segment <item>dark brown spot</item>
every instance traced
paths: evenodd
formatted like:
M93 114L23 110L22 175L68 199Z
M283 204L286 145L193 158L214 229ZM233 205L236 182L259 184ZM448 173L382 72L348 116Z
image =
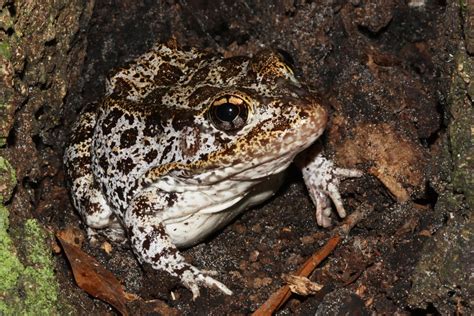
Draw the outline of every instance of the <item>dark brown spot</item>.
M105 154L103 155L99 158L99 165L103 170L107 170L109 165L109 162L107 157Z
M172 139L174 138L170 139L170 144L166 146L163 150L160 161L160 164L162 164L164 159L166 158L171 151L172 147L172 146L174 139Z
M146 116L144 122L145 127L144 128L143 133L145 137L155 137L163 132L163 129L161 125L161 120L159 114L154 111L153 112Z
M146 154L144 158L145 162L149 163L149 164L155 160L158 155L158 151L156 149L152 149Z
M166 63L165 63L160 66L158 74L155 77L155 82L153 82L157 85L169 85L173 84L179 80L179 79L183 74L183 73L180 68L177 67Z
M123 187L118 186L115 190L116 193L119 199L119 200L123 201L124 199L124 191Z
M174 272L179 276L180 276L186 271L190 269L186 266L183 267L178 269L179 268L174 269Z
M117 78L116 82L115 83L113 94L115 96L124 96L126 95L128 91L130 91L132 87L127 80L125 80L122 78Z
M230 79L234 79L242 70L242 65L244 61L248 60L248 57L242 56L235 56L235 57L223 59L220 63L220 66L224 68L225 70L226 71L221 73L221 77L224 82L226 82Z
M117 163L117 167L119 171L120 171L124 174L128 174L132 171L135 166L132 159L129 156L128 158L121 160Z
M173 128L178 131L182 130L184 127L188 126L192 126L194 121L195 115L196 114L192 111L188 110L176 110L173 118L172 123Z
M90 166L91 160L90 156L83 156L67 162L67 168L68 176L73 179L75 179L88 174L90 173Z
M138 132L136 128L131 128L122 132L120 139L120 147L123 148L128 148L135 144L136 144L137 140Z
M148 250L150 249L151 241L150 243L150 238L151 237L147 236L146 237L142 244L143 249Z
M172 192L168 194L166 198L168 208L169 207L170 207L177 201L178 195L176 193Z
M127 120L128 120L129 125L132 125L134 123L135 119L135 118L132 114L128 113L124 113L123 117Z
M122 115L121 111L115 108L108 113L108 114L102 122L102 126L101 124L102 130L104 135L107 135L111 133L112 129L116 126L119 119Z
M195 72L192 77L189 83L189 85L195 85L204 81L208 75L210 69L207 67L203 67Z
M177 248L167 247L163 249L162 250L161 252L156 254L152 259L153 260L156 262L157 262L163 257L175 257L175 256L177 252Z
M190 95L188 99L190 109L191 108L193 108L197 106L204 101L212 98L223 89L221 88L215 87L207 85L198 88Z
M106 183L101 183L100 186L101 191L103 192L107 192L107 188L105 184Z

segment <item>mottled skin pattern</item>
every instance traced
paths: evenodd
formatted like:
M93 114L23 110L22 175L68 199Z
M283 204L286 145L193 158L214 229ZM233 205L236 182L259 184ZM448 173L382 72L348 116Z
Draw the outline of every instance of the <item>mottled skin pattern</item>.
M327 120L327 113L314 96L294 76L292 71L279 54L272 51L262 51L252 58L240 57L224 58L203 53L193 49L183 50L171 44L157 46L114 74L108 81L106 95L100 102L87 105L75 126L65 156L66 169L70 179L73 201L88 226L105 234L113 240L129 239L133 249L140 261L178 277L193 293L194 298L199 295L199 286L217 287L226 294L232 293L226 286L210 277L207 273L187 263L176 248L195 244L227 223L243 210L266 199L276 191L282 179L283 172L298 153L312 144L323 133ZM313 152L299 162L312 198L316 204L318 224L329 226L330 204L328 196L333 200L340 216L346 216L337 187L340 176L360 176L358 172L333 167L331 162Z

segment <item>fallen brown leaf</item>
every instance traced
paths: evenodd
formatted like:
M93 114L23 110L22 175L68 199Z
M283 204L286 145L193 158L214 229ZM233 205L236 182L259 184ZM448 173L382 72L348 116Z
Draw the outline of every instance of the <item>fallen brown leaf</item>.
M307 277L298 276L294 275L283 275L283 279L287 284L290 288L291 292L300 295L306 296L314 294L321 290L323 286L314 282L310 281Z
M400 203L406 202L410 197L409 193L397 179L393 176L389 174L382 168L377 168L373 167L369 168L368 172L373 175L380 180L389 191L396 200Z
M85 240L85 237L83 231L75 227L70 227L70 226L56 233L57 236L59 240L65 241L80 248L83 244Z
M105 251L108 255L109 254L112 252L112 246L109 242L105 242L101 245L101 249Z
M79 287L91 295L110 304L115 308L123 315L129 315L126 305L128 301L136 300L136 296L125 292L119 280L114 275L99 264L95 259L84 252L78 247L64 239L65 231L56 234L70 263L75 280Z

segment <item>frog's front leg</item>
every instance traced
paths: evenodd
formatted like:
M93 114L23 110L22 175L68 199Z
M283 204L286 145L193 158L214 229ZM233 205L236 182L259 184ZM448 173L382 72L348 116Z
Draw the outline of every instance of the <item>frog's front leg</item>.
M74 205L88 227L87 231L90 239L95 243L97 232L105 235L111 240L123 243L126 239L120 223L107 202L99 187L92 170L92 147L94 130L96 122L97 103L89 103L82 111L80 119L75 123L68 146L65 151L64 160L68 177L71 187L72 197Z
M174 276L178 277L182 282L192 293L194 299L200 295L199 290L199 286L205 286L210 288L215 287L228 295L232 295L232 292L225 285L209 276L213 272L203 271L187 263L182 255L172 241L166 230L162 217L165 207L169 200L174 198L170 194L156 189L150 189L136 196L128 208L124 218L125 223L133 249L140 261L148 263L155 269L165 271Z
M304 180L311 198L316 207L316 217L318 225L325 227L331 226L331 220L330 216L332 212L330 200L334 203L338 214L342 219L346 216L346 212L344 208L341 196L339 192L339 185L341 181L347 178L363 176L363 172L359 170L340 168L336 167L332 161L323 157L318 146L313 146L303 154L305 155L297 161L298 166L301 168Z

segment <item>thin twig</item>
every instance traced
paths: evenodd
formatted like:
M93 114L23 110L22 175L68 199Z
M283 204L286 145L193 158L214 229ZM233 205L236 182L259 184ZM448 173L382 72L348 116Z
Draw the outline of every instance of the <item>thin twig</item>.
M350 231L358 222L364 218L371 212L372 208L365 205L363 205L350 214L341 225L333 230L333 235L322 248L313 254L294 275L299 276L308 277L321 262L330 255L331 252L335 249L342 239L346 237ZM255 316L271 315L284 305L291 295L290 289L288 285L284 285L280 289L270 296L270 298L258 309L251 315Z

